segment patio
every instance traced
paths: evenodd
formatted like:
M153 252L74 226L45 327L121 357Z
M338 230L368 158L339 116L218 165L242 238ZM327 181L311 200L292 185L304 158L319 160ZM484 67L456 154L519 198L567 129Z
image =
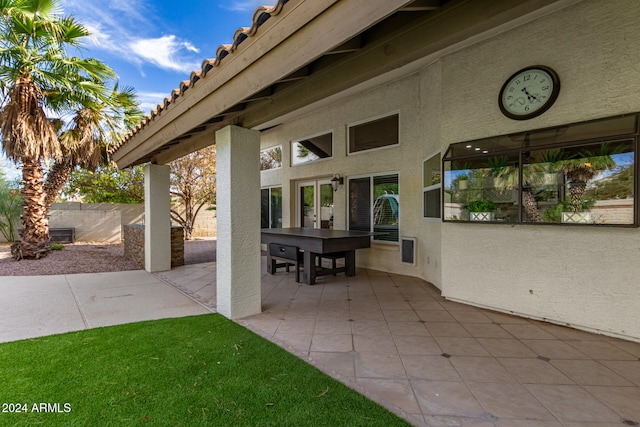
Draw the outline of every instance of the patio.
M274 275L266 274L266 259L262 256L262 314L243 319L239 322L264 337L280 345L398 414L416 426L472 426L559 427L640 425L640 344L472 307L445 300L434 286L420 279L361 269L355 277L325 276L314 286L295 283L295 273L278 272ZM216 307L215 262L183 266L157 275L211 309Z

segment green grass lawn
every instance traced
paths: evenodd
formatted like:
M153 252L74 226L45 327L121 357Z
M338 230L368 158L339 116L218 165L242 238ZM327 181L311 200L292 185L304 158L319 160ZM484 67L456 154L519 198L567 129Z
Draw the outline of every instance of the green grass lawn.
M129 425L167 426L374 426L407 426L405 421L270 342L219 315L214 314L139 323L90 330L9 343L0 344L0 426L45 425L112 426Z

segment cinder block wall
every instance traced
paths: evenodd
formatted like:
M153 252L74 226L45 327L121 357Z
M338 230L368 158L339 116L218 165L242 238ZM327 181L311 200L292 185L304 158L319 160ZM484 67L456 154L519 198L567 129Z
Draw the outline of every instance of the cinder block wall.
M206 207L203 207L200 211L197 216L192 234L193 237L212 237L216 236L217 221L216 214L216 210L206 210ZM178 212L182 213L184 210L182 209L178 209Z
M76 241L89 242L93 241L97 242L116 243L121 243L121 212L116 210L111 211L97 210L52 210L49 219L49 224L50 228L64 228L71 227L75 228Z
M144 204L112 204L108 203L86 204L78 202L53 203L50 218L50 227L54 228L63 227L76 227L76 241L83 242L97 242L120 243L124 237L123 226L127 224L142 224L144 220ZM192 235L196 237L216 237L216 211L203 208L198 215ZM0 243L7 241L0 234ZM21 227L20 221L15 226L16 230ZM114 221L118 221L117 227Z

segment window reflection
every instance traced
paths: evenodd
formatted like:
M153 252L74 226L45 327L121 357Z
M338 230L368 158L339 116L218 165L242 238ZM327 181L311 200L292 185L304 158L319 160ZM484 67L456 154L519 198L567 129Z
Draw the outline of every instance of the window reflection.
M528 157L523 172L523 205L526 215L524 219L529 222L618 224L633 224L634 190L634 158L632 141L624 142L607 142L585 146L532 152Z
M485 221L519 223L557 223L623 225L637 224L635 205L635 155L637 140L637 114L609 119L511 135L451 145L443 162L444 170L444 219L456 221ZM578 136L586 140L570 140L569 135ZM618 135L603 136L606 132L622 132ZM589 138L589 132L593 133L594 138ZM498 152L492 150L499 146Z
M269 148L260 151L260 169L261 171L280 168L282 165L282 149L281 146Z
M261 189L261 228L278 228L282 227L282 187L273 187Z
M518 193L519 189L518 174L518 159L516 154L475 159L464 162L448 162L445 167L445 218L455 220L518 222Z
M332 133L322 135L292 142L292 165L296 165L304 163L311 162L321 159L332 157Z
M349 230L373 231L383 233L375 236L374 240L380 241L399 242L399 180L397 174L378 176L349 179Z

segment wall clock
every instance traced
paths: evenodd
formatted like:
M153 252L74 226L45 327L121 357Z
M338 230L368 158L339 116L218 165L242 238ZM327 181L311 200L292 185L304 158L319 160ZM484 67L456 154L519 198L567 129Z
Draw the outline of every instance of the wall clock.
M560 81L556 72L550 68L545 66L537 65L524 68L509 77L502 87L499 98L499 106L502 113L507 117L517 120L524 120L539 116L551 107L557 98L560 88Z

